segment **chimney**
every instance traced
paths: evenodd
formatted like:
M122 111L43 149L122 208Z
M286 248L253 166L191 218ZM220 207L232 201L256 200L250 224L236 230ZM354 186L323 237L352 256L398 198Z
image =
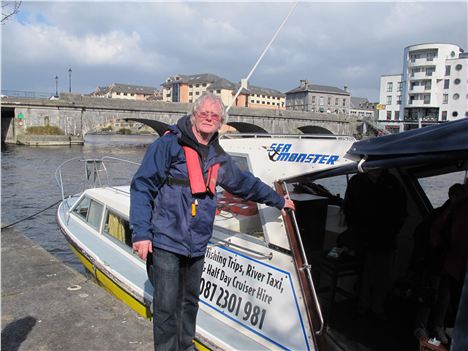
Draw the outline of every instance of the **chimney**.
M348 92L348 86L345 85L344 87L344 91Z
M303 88L307 88L308 82L308 81L304 79L305 80L300 80L300 87Z

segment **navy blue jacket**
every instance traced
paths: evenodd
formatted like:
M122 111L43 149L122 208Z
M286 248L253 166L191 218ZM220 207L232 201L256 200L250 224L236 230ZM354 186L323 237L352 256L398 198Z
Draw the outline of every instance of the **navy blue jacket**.
M210 166L216 163L220 163L217 184L229 192L240 196L245 199L263 203L280 209L284 207L284 199L271 188L249 172L240 170L229 155L222 149L218 142L217 133L210 141L207 152L201 152L201 148L193 134L189 116L185 116L178 121L177 126L171 126L171 132L161 137L150 145L139 168L132 181L130 191L130 223L132 230L132 241L152 240L153 246L175 253L191 257L203 256L212 234L216 208L216 195L192 196L189 185L167 184L168 177L179 179L188 179L188 173L182 145L187 145L195 149L199 153L202 169L205 179ZM196 197L198 201L196 217L191 216L191 205Z

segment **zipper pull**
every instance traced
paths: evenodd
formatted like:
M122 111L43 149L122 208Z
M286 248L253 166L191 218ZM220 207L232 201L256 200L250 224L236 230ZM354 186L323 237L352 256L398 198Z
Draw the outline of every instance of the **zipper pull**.
M191 209L191 213L192 217L195 217L196 215L197 208L198 204L198 200L196 198L192 203Z

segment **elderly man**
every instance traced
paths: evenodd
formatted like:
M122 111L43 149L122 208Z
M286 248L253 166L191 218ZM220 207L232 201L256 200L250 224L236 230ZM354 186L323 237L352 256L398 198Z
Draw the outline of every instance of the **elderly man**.
M240 170L229 155L225 153L218 142L218 131L228 118L222 100L213 94L205 93L195 102L191 116L182 117L167 133L152 144L148 149L140 167L132 180L131 193L130 223L133 230L133 248L144 261L148 254L152 254L154 290L153 300L154 312L153 318L154 346L157 351L193 350L199 295L199 289L207 244L211 237L216 208L216 197L215 188L218 184L228 191L241 197L281 209L288 208L294 209L294 204L290 199L281 197L267 185L251 174Z

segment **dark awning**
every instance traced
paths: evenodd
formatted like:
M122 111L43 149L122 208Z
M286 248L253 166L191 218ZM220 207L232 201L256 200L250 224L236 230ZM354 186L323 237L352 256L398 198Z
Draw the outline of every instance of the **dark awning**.
M455 162L459 163L460 169L466 169L468 162L468 117L460 120L422 128L400 133L355 142L347 152L347 158L356 161L339 167L303 175L289 180L294 181L304 178L318 178L362 171L364 172L373 169L404 168L412 168L428 166L433 168Z
M468 150L468 118L464 118L457 121L443 123L438 125L430 126L396 134L388 135L356 142L351 147L347 154L363 157L365 154L369 160L379 158L384 158L409 155L425 155L435 153L460 151L461 150Z

